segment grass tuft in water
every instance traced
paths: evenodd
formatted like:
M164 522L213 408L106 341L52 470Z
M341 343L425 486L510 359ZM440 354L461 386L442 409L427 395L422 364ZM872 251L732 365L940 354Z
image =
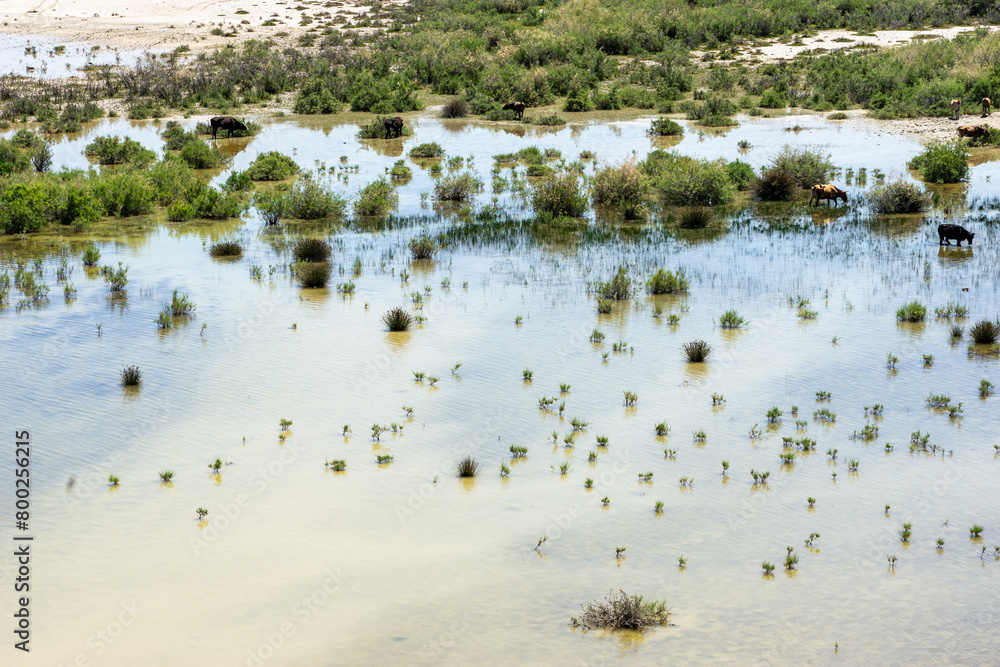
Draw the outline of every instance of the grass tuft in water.
M457 467L458 476L463 478L476 476L479 465L477 461L471 456L467 456L458 462Z
M389 331L399 332L400 331L406 331L410 329L413 323L413 317L401 307L396 307L386 312L382 317L383 323L388 327Z
M683 344L682 348L689 362L697 363L706 361L712 352L712 348L710 344L703 340L695 340Z
M927 314L927 308L917 301L913 301L903 305L896 310L896 317L897 321L908 322L923 322Z
M571 625L586 628L602 627L606 628L639 630L668 623L670 615L665 602L661 600L645 601L641 595L628 595L621 589L618 594L611 592L605 601L588 603L580 616L571 618Z
M138 366L132 365L134 366L125 366L120 374L121 384L126 387L131 386L139 386L141 382L142 373Z

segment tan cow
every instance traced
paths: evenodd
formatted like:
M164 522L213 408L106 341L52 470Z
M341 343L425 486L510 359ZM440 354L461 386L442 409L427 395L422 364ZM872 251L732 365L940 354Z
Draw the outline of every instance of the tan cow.
M989 129L984 126L971 125L973 126L959 126L957 130L959 138L964 138L989 137Z
M820 199L827 199L827 207L832 199L836 207L838 199L842 199L846 206L847 199L847 195L846 191L840 189L833 185L827 184L817 184L812 187L811 196L809 206L815 201L817 207Z
M982 110L983 112L981 117L986 117L991 115L991 109L992 103L990 98L985 97L981 99Z
M953 99L950 103L950 107L953 113L951 120L959 120L959 114L962 102L958 99Z

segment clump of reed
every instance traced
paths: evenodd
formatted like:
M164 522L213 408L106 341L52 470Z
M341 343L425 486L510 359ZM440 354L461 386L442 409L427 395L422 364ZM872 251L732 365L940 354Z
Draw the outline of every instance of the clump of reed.
M670 614L663 600L645 600L641 595L627 594L621 589L618 594L611 592L605 601L588 603L580 616L571 618L571 624L585 628L601 627L615 629L624 629L641 630L649 627L667 624Z
M683 344L682 348L689 362L705 362L712 352L712 346L706 341L699 339Z
M210 247L209 254L213 257L240 257L243 253L243 248L237 241L231 240L217 242Z
M136 364L131 366L125 366L120 374L121 385L128 387L139 386L142 378L142 372Z
M386 312L382 317L383 323L388 327L389 331L397 332L402 331L406 331L410 329L413 323L413 319L412 315L402 308L397 306Z
M479 464L472 456L467 456L460 460L457 465L457 472L459 477L467 478L476 476Z
M330 278L332 269L329 262L323 261L314 262L298 263L296 270L296 276L303 287L308 288L321 288L326 286Z
M1000 320L993 320L983 319L969 328L969 334L975 343L980 344L991 344L997 341L1000 336Z
M296 260L300 262L328 262L332 255L332 248L327 240L310 238L302 238L297 241L293 247L293 254Z
M896 310L896 316L897 321L908 322L922 322L926 319L927 309L918 301L915 300L905 304Z

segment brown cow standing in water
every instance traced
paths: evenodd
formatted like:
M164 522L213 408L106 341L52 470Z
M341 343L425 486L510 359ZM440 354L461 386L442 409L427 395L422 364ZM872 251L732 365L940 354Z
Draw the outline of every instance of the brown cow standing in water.
M958 120L961 106L962 102L958 99L953 99L950 103L950 107L953 113L951 120Z
M982 110L983 112L981 117L986 117L991 115L991 109L992 103L990 98L985 97L981 99Z
M827 184L817 184L812 187L812 191L809 206L815 201L817 207L820 199L825 199L828 207L830 200L833 200L836 208L838 198L842 199L846 205L847 199L847 195L846 191L840 189L833 185Z
M233 131L238 130L248 131L248 129L242 122L233 117L226 116L220 117L211 117L210 123L212 134L212 138L216 139L217 129L227 130L228 134L227 136L231 137Z
M515 114L516 120L521 120L523 116L526 106L523 102L518 101L514 101L506 104L502 108L502 110L513 110Z
M398 117L388 118L384 120L384 126L386 138L401 137L403 128L403 121L402 117L396 116Z
M959 126L957 130L959 138L964 138L989 137L989 129L984 126L978 126L975 125L971 126Z

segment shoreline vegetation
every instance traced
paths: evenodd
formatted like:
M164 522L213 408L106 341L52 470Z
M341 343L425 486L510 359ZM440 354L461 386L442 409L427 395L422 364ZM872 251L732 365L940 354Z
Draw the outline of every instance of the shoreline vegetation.
M649 135L680 136L685 128L665 116L682 117L703 128L736 126L735 115L772 116L793 109L822 113L861 109L876 120L950 116L953 97L978 116L979 100L1000 89L1000 35L981 25L949 40L931 37L884 49L857 45L834 52L809 48L788 62L765 62L753 57L768 39L794 45L820 29L849 28L862 35L875 28L913 28L994 20L995 9L938 2L855 3L847 13L831 18L811 4L790 11L786 1L762 0L747 6L723 2L707 8L675 2L663 6L635 0L611 7L584 0L550 3L528 0L422 0L402 5L376 4L347 23L299 8L301 33L281 41L248 39L252 25L221 32L238 43L195 54L186 46L127 65L94 65L70 79L38 79L14 74L0 75L0 131L22 126L0 142L0 233L26 233L59 223L80 232L101 218L143 215L162 207L170 220L238 218L252 206L276 219L342 217L349 203L295 165L279 174L255 175L268 164L231 174L221 188L210 187L194 176L197 170L223 168L231 159L201 138L209 130L203 122L190 132L169 120L162 136L166 142L164 159L128 139L100 136L86 151L101 170L51 172L50 136L81 131L86 123L121 114L132 120L176 118L218 113L320 116L340 113L375 114L358 135L378 139L387 116L426 111L429 102L443 103L442 117L560 126L584 113L629 110L653 115ZM803 190L838 173L821 153L789 146L759 173L742 161L701 160L655 149L640 163L609 165L587 177L580 162L548 164L550 157L528 152L514 157L534 180L524 204L542 221L585 216L590 205L622 208L625 219L645 219L654 205L715 207L745 200L799 201ZM357 214L387 216L396 205L391 181L384 181L379 192L370 189L352 207ZM683 228L704 228L714 221L707 208L677 215ZM435 199L468 201L483 187L472 175L458 197L435 191ZM300 173L297 183L254 195L255 181L282 181ZM528 106L522 120L504 106L513 99ZM1000 144L1000 130L974 141L986 147ZM925 176L928 182L957 182L968 172L955 167L956 179ZM251 121L245 137L262 128ZM970 155L956 148L964 163Z

